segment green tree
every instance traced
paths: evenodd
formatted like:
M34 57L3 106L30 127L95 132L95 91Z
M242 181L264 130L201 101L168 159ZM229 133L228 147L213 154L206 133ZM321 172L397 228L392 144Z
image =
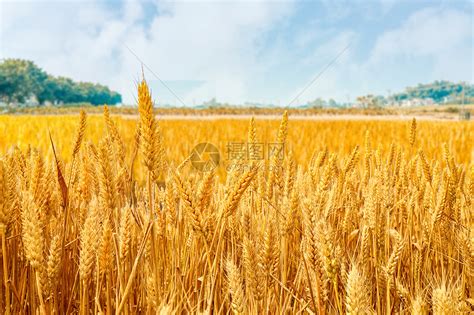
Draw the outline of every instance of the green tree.
M381 96L375 96L371 94L363 96L361 96L357 97L357 101L360 105L361 107L366 108L378 108L385 104L385 99Z
M50 102L54 102L55 100L55 92L57 87L57 83L55 78L49 75L48 75L46 79L43 81L43 85L41 91L36 95L39 103L43 104L48 101Z
M447 81L434 81L433 83L425 84L419 84L414 87L407 87L403 92L393 95L393 99L397 101L401 101L409 99L418 98L425 99L430 98L434 100L434 102L438 103L442 102L446 99L453 100L459 100L462 96L463 91L464 89L465 96L468 97L474 96L474 86L469 84L463 83L455 83Z
M310 107L319 108L323 107L327 105L327 103L324 99L320 98L318 98L308 103L309 108Z
M62 77L56 77L49 75L30 61L17 59L8 59L0 63L0 98L10 103L15 102L24 103L30 96L35 96L41 105L48 101L54 103L74 103L85 102L95 105L106 104L113 105L122 102L120 94L111 90L107 87L99 84L95 84L87 82L81 82L77 83L68 78Z
M39 94L42 90L44 82L47 78L47 74L43 70L38 67L31 61L16 59L6 59L4 62L0 63L0 97L4 99L8 102L23 102L31 96Z

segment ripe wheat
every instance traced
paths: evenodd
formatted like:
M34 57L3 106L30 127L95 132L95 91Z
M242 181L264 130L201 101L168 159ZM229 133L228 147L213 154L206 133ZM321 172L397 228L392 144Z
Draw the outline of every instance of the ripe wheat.
M147 82L138 84L138 121L112 116L106 106L102 117L81 113L80 117L0 117L5 134L0 143L5 152L0 156L0 234L2 241L0 312L35 314L191 313L226 314L230 312L247 314L308 313L312 314L469 313L474 311L474 167L472 163L472 124L448 122L341 122L292 121L285 112L280 125L270 120L230 121L163 121L153 116L153 104ZM205 141L213 143L224 153L226 144L239 141L249 145L249 155L258 154L257 145L270 142L283 144L284 154L259 161L252 159L238 160L239 167L227 168L223 164L210 172L201 172L193 168L193 159L189 154L193 145ZM13 123L23 126L19 134L8 134ZM74 140L59 136L58 128Z

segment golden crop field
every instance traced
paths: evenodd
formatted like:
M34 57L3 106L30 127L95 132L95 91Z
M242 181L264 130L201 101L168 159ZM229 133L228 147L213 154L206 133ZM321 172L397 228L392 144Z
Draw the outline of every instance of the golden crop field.
M473 140L474 124L466 122L422 121L326 121L294 120L282 113L282 120L163 120L153 115L153 102L145 80L138 85L138 116L112 116L104 107L104 115L56 116L0 116L0 235L2 242L0 308L4 314L226 314L230 313L253 314L466 314L474 312L474 189ZM198 143L210 143L218 149L198 156L191 154ZM214 170L213 164L216 153L221 160Z

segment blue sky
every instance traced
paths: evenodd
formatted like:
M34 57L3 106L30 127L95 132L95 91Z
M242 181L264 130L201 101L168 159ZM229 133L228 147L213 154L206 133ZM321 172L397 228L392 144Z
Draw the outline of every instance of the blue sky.
M76 80L99 82L119 91L126 103L134 103L136 83L140 76L141 66L135 55L146 64L145 74L153 89L155 102L181 105L181 100L187 105L198 104L213 97L220 101L240 104L248 101L287 105L345 47L350 46L321 77L298 97L297 104L320 97L346 101L367 93L384 94L401 90L406 86L438 80L467 81L473 83L474 65L474 10L472 1L395 1L391 0L337 1L138 1L21 1L0 0L0 58L13 57L31 59L51 74L68 76ZM178 99L154 76L157 75L177 95Z

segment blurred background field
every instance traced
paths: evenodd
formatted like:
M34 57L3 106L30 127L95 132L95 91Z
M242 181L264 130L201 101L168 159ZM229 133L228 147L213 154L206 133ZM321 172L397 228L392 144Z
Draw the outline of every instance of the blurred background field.
M466 112L474 116L474 104L468 104L461 106L458 104L426 106L405 107L351 108L333 108L329 107L323 108L298 108L264 107L228 106L224 106L209 108L176 107L172 108L161 107L155 108L155 114L163 117L174 116L196 116L200 117L230 115L234 116L245 115L273 115L277 120L285 109L293 116L315 117L324 115L325 116L357 115L362 116L383 116L389 118L394 117L400 117L408 119L414 116L429 119L458 120L460 117L460 113ZM77 114L84 107L89 114L100 114L103 110L103 106L93 106L89 104L78 103L65 106L54 106L12 107L3 109L3 114L58 115ZM109 106L110 112L119 115L136 115L137 106Z
M349 155L356 145L360 145L365 133L369 130L374 148L384 155L388 152L392 143L398 145L408 153L409 147L408 140L409 120L400 119L396 120L361 120L340 120L336 118L328 120L316 120L297 118L293 119L290 113L288 142L285 148L286 154L292 154L299 164L306 166L314 153L326 149L341 156ZM159 124L162 131L166 157L171 164L178 165L187 158L195 145L203 142L212 143L219 149L222 163L218 174L224 175L226 165L232 162L229 146L236 143L246 144L249 119L199 119L199 117L162 119L158 116ZM15 144L25 150L29 145L39 148L47 157L53 157L48 134L49 129L57 150L66 163L71 155L72 143L79 119L79 115L9 115L0 117L0 148L4 153ZM474 152L472 142L474 135L474 123L465 121L418 120L418 143L429 159L442 159L442 146L446 142L458 162L468 165L472 163ZM136 115L112 115L113 119L128 150L132 150L136 125ZM279 120L257 116L257 138L260 143L267 145L276 141ZM102 114L89 114L85 140L96 144L106 131ZM129 157L132 152L127 152Z

